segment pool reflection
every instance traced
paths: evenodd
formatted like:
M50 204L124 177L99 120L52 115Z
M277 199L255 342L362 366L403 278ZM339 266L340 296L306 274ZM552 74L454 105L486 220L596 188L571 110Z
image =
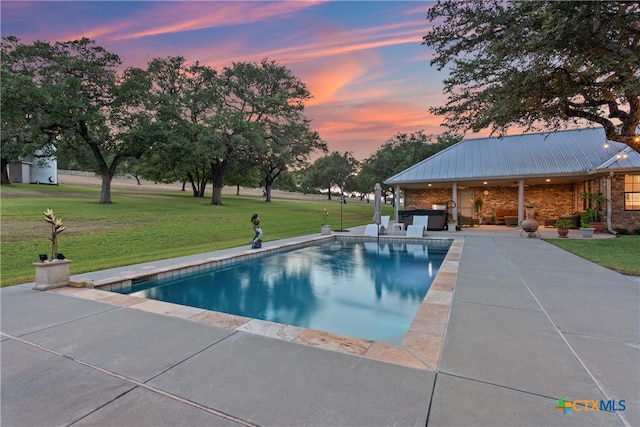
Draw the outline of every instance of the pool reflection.
M154 283L150 282L134 287L130 294L174 303L307 328L311 328L358 337L397 343L406 332L433 279L446 253L444 250L430 250L426 245L369 242L359 243L337 241L318 246L312 246L290 252L278 253L196 275Z

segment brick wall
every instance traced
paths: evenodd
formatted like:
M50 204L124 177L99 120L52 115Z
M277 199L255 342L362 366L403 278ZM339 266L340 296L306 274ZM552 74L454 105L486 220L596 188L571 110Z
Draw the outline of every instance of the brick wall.
M628 232L633 233L635 229L640 229L640 211L624 211L624 174L615 174L611 180L612 204L612 228L624 228L628 230Z

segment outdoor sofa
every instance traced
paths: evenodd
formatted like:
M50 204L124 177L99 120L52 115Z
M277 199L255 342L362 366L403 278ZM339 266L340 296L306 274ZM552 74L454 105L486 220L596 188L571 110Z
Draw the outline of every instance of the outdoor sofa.
M513 216L518 217L518 210L516 209L504 209L500 210L495 211L495 224L506 224L505 218L506 216L513 217Z

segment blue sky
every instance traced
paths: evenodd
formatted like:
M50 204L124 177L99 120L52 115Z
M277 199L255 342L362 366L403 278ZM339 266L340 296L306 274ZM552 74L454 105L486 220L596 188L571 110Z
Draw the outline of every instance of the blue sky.
M287 67L306 84L314 98L306 103L305 114L332 151L350 151L360 160L369 156L396 133L423 130L427 133L442 134L441 118L430 115L428 107L445 103L441 82L447 76L428 65L432 52L421 44L421 38L429 29L425 14L431 2L417 1L302 1L280 2L248 1L75 1L15 2L2 0L1 5L1 36L14 35L26 44L36 40L63 41L86 37L120 56L124 67L144 67L153 58L181 55L189 62L199 61L218 69L239 61L259 61L266 58Z

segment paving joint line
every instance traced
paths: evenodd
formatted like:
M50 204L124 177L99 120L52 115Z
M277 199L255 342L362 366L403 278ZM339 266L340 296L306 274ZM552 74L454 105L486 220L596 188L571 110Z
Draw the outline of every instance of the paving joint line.
M16 337L23 337L28 336L32 334L37 333L44 331L60 326L64 325L68 325L79 320L83 320L108 312L121 308L117 306L107 305L105 310L94 313L92 313L79 317L65 321L55 324L43 327L39 329L23 333ZM6 336L14 337L10 335ZM4 335L6 333L1 333Z
M524 279L520 274L516 265L508 258L503 250L501 250L503 256L511 266L516 273L520 281L534 299L549 322L565 344L571 353L578 362L601 393L607 400L611 400L611 396L606 391L602 384L596 379L594 375L570 343L562 331L558 327L552 319L548 312L544 308L539 300L532 291ZM621 412L616 412L616 414L625 427L632 427Z
M35 343L1 332L0 335L17 341L21 343L38 349L74 362L89 368L150 391L201 410L211 414L228 420L247 427L258 427L258 425L218 410L202 405L198 403L176 395L128 377L124 376L73 357L39 345Z
M444 371L440 371L439 374L470 381L482 384L490 385L496 387L500 388L514 391L534 396L545 398L552 400L557 400L558 398L554 396L549 396L542 394L513 387L482 380L477 379L446 372Z
M485 303L481 302L464 300L458 300L454 299L454 301L470 304L474 304L492 307L511 309L522 311L528 311L534 313L540 313L541 311L542 310L538 310L521 307L516 307L504 305L496 304Z
M178 366L207 350L227 339L228 336L234 335L238 331L233 331L232 333L217 340L206 346L200 350L183 359L168 367L152 377L151 377L144 382L145 384L157 378L161 375Z
M86 418L97 412L101 409L116 401L126 395L130 393L138 388L137 386L133 386L131 389L127 390L101 405L81 416L77 419L71 422L70 422L69 426L72 426Z
M630 344L640 349L640 341L636 342L637 341L632 341L625 339L598 336L596 335L592 335L581 333L566 331L562 331L563 334L590 338L603 340L621 343Z
M428 405L425 426L426 427L429 425L429 419L431 412L431 410L435 393L436 381L437 383L438 376L438 372L436 371L435 373L431 394Z

